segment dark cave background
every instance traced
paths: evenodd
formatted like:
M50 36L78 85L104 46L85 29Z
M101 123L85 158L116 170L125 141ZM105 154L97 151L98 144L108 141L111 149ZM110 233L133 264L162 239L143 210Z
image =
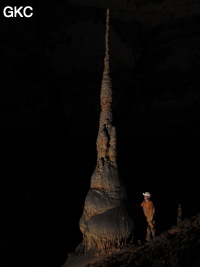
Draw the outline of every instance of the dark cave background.
M191 216L199 212L199 176L200 142L199 135L200 105L200 4L196 1L152 1L80 1L33 1L10 1L10 6L32 5L35 14L31 19L21 18L5 18L0 15L0 58L0 99L1 113L0 117L1 129L0 133L1 181L0 189L1 223L0 247L2 254L0 261L1 267L22 266L61 266L67 258L67 253L72 252L81 241L81 236L78 225L87 192L89 188L90 178L96 163L96 141L100 109L99 101L104 55L105 11L109 5L111 12L110 54L111 58L111 74L113 86L113 101L114 123L117 127L118 147L118 163L120 175L126 187L130 204L140 204L143 199L142 192L150 191L155 205L158 234L176 224L177 206L181 202L183 209L183 218ZM1 11L7 5L6 1L1 1L0 5Z

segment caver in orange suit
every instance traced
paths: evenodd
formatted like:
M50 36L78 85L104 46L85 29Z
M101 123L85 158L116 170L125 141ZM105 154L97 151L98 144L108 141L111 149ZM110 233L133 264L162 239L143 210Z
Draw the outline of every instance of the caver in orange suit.
M141 205L143 208L144 214L147 220L148 225L147 228L147 232L146 239L147 241L151 240L151 234L153 238L154 236L155 238L155 218L154 220L155 212L155 208L152 201L150 200L147 202L143 201Z

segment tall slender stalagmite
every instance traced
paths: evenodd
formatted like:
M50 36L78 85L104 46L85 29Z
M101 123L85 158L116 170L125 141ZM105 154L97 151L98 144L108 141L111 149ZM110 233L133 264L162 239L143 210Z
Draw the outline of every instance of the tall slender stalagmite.
M109 8L107 11L106 24L105 47L106 48L104 62L104 69L102 81L101 92L101 110L99 127L99 131L97 141L97 160L99 177L101 175L104 165L109 161L113 166L117 167L116 160L116 152L117 154L116 145L116 131L114 126L112 126L112 85L111 80L109 74L110 74L109 57L109 43L108 45L109 39Z
M108 8L106 18L106 24L105 47L106 47L104 63L104 69L102 81L100 98L101 104L101 111L99 125L99 130L97 140L97 164L91 179L90 189L86 197L83 213L79 223L83 238L82 244L85 251L97 251L105 252L108 250L117 248L127 243L133 237L134 231L134 223L126 208L126 190L122 185L118 177L117 160L116 130L112 123L112 87L111 80L109 75L110 71L109 64L109 10Z

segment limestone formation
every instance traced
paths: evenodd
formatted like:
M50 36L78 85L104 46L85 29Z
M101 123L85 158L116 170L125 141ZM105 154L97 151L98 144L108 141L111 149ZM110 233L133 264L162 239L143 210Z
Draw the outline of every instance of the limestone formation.
M126 191L120 180L118 175L117 160L116 128L113 126L112 109L112 86L110 77L109 58L109 10L107 10L106 26L105 45L106 49L104 63L104 67L100 97L101 109L97 142L97 164L91 179L90 189L86 197L83 213L79 223L83 237L82 246L84 247L84 251L98 251L105 252L108 250L117 248L127 243L134 236L134 223L126 208Z

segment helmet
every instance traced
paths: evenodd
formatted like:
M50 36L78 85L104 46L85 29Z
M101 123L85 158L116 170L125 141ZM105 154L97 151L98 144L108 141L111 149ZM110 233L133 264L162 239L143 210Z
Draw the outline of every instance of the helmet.
M151 197L151 196L150 192L146 192L142 194L145 196L147 196Z

